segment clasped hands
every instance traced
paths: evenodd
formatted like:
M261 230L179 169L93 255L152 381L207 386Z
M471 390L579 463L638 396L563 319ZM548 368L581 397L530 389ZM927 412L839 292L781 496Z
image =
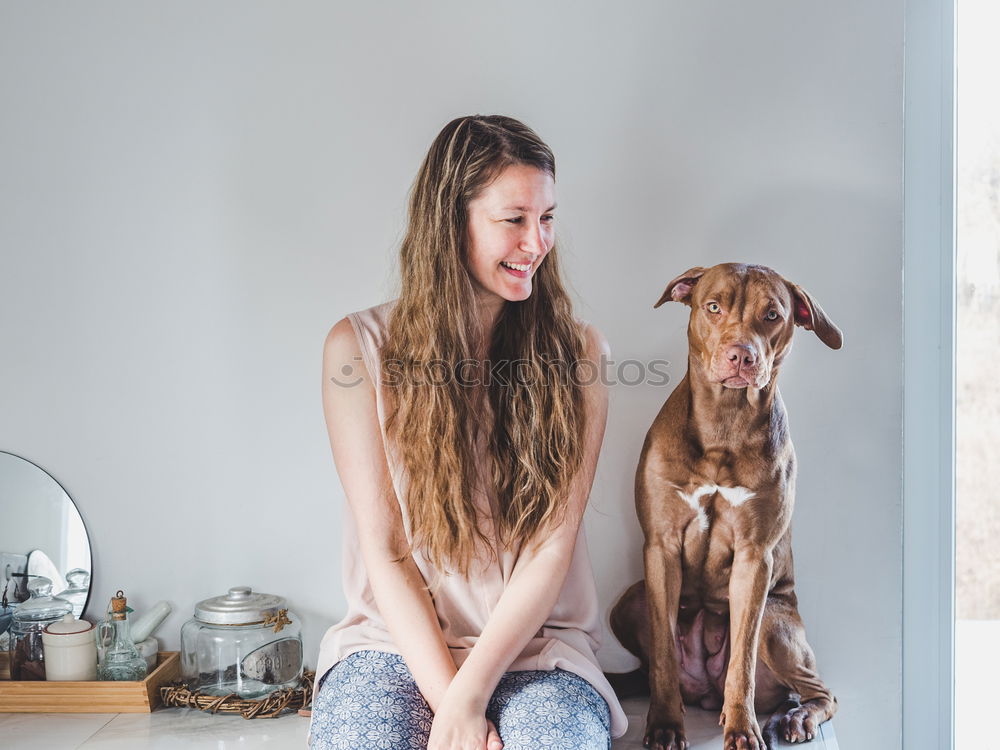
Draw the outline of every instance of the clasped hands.
M485 715L486 707L481 700L456 695L449 690L445 695L434 716L426 750L502 750L503 745L496 727Z

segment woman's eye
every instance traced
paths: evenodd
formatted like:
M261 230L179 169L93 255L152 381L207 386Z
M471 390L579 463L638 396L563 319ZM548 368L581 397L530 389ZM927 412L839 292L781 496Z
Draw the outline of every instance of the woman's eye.
M541 217L543 221L550 222L554 221L554 215L548 214Z
M707 311L714 314L717 314L721 312L721 308L719 304L714 302L709 302L706 306Z
M766 314L765 319L769 321L774 321L779 318L779 314L775 310L771 310Z
M515 224L521 223L522 219L522 217L513 217L515 218L509 218L504 220L508 222Z

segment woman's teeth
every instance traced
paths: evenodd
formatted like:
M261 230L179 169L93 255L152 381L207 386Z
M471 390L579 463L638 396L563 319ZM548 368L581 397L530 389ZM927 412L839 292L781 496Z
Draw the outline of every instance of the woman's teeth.
M500 261L501 265L518 271L525 272L529 271L531 268L531 264L517 264L511 263L504 261Z

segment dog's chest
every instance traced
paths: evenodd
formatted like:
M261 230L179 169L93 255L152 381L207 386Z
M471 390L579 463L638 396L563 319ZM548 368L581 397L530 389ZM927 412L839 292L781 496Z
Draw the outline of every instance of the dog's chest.
M737 485L731 485L709 484L702 484L687 492L682 489L676 489L678 497L695 512L696 533L704 535L710 532L714 521L725 514L729 508L738 508L755 496L755 492L748 488Z
M690 516L683 534L684 577L687 587L694 586L703 591L705 583L720 589L717 595L725 597L735 542L746 522L749 506L757 494L753 489L741 485L707 483L695 486L687 491L676 489L677 498L686 505Z

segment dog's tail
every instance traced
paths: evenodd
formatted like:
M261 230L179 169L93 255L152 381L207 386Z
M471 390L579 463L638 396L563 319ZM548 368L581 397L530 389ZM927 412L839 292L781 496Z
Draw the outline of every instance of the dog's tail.
M624 699L633 697L649 695L648 675L644 670L638 668L630 672L624 673L604 673L619 699Z
M778 741L778 729L781 718L794 708L798 707L801 704L795 700L789 699L779 705L762 729L763 738L769 750L776 750Z

